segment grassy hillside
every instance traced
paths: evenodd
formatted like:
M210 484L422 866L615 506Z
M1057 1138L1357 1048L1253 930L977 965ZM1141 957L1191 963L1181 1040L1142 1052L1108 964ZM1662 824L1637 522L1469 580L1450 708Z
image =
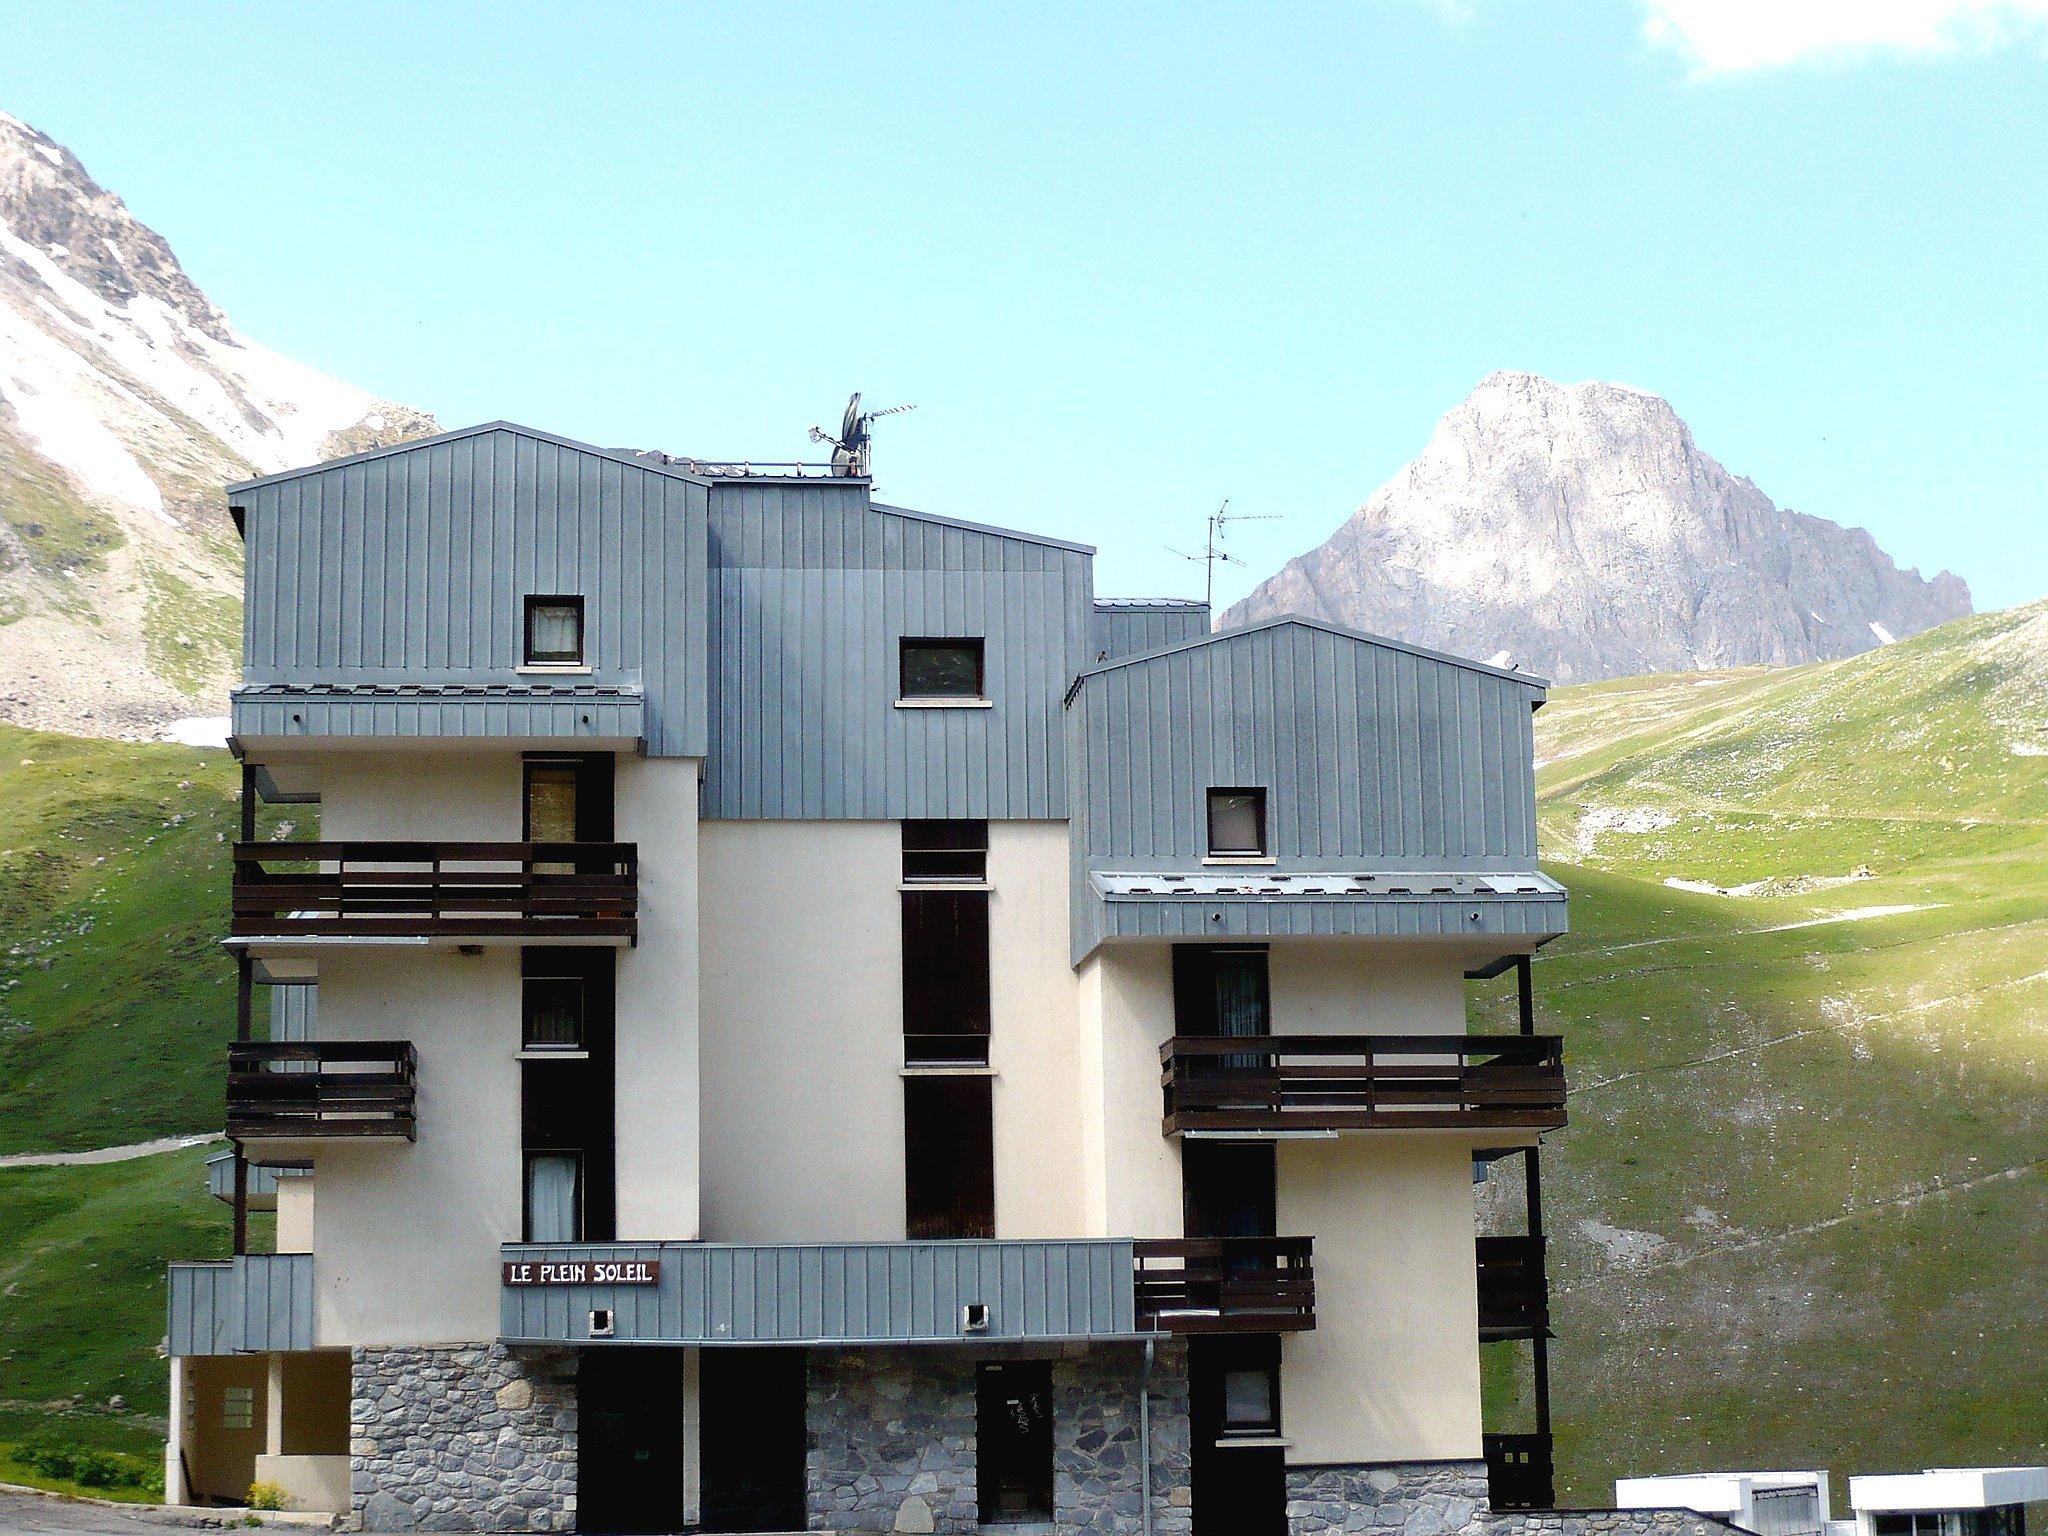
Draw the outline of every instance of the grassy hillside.
M233 967L218 941L226 926L225 842L235 834L237 772L226 752L45 735L0 726L0 1153L81 1149L219 1127L222 1115L221 1045L233 1036Z
M1790 671L1640 679L1560 691L1538 718L1542 830L1547 858L1573 891L1573 934L1544 954L1536 978L1545 1023L1569 1037L1573 1122L1545 1163L1559 1313L1555 1376L1564 1492L1580 1503L1605 1499L1614 1475L1691 1467L1825 1464L1840 1473L2048 1458L2048 1013L2048 605L1966 620L1857 659Z

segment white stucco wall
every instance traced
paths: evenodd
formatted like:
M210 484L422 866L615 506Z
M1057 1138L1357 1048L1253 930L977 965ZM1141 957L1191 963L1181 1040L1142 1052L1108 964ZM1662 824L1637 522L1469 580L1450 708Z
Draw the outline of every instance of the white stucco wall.
M276 1200L275 1251L279 1253L306 1253L314 1251L314 1178L309 1174L279 1178Z
M1274 1034L1463 1033L1466 1027L1464 972L1468 957L1444 945L1393 946L1367 941L1277 941L1268 953Z
M637 845L639 862L639 938L636 946L616 952L616 1154L617 1232L622 1239L693 1240L700 1237L699 874L697 813L700 766L696 760L621 757L615 773L615 835Z
M1174 1032L1171 948L1163 943L1099 948L1080 968L1081 1044L1087 1061L1080 1074L1085 1089L1080 1106L1083 1163L1089 1185L1083 1198L1090 1236L1173 1237L1183 1232L1180 1158L1177 1144L1162 1134L1159 1047Z
M1283 1342L1283 1423L1289 1464L1478 1458L1481 1428L1474 1229L1469 1147L1455 1140L1403 1133L1377 1133L1339 1140L1283 1142L1278 1153L1278 1227L1283 1234L1313 1234L1318 1327Z
M710 822L701 827L703 1230L708 1241L901 1240L904 1232L901 982L900 829L896 822Z
M989 825L991 1016L990 1060L996 1075L992 1084L997 1236L1006 1239L1074 1237L1085 1230L1080 1129L1073 1109L1080 1097L1079 991L1068 951L1069 896L1066 824L1041 822L994 822Z

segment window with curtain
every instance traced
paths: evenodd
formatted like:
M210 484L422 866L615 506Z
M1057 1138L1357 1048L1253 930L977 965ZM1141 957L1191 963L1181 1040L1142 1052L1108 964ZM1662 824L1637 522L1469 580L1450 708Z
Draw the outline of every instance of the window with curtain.
M581 1157L578 1153L550 1152L527 1155L526 1242L573 1242L581 1239Z
M530 976L523 980L523 1047L529 1050L581 1050L584 1046L584 984L580 977Z
M525 660L528 665L577 665L584 661L583 598L568 596L531 596L526 599L525 622Z
M1261 788L1211 788L1208 793L1209 856L1220 858L1264 857L1267 853L1265 791Z
M983 696L984 647L981 639L904 638L900 644L900 697L907 700L959 698L978 699Z

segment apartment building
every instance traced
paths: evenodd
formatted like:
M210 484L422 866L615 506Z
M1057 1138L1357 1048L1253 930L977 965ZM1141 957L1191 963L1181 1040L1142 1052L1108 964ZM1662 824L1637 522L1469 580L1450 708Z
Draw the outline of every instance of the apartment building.
M238 1502L255 1479L370 1529L963 1532L989 1526L1227 1536L1403 1526L1416 1536L1551 1502L1539 1137L1565 1118L1559 1042L1535 1033L1527 957L1566 926L1564 891L1536 869L1530 677L1300 619L1213 633L1203 604L1097 599L1088 547L877 503L865 477L615 453L499 422L231 487L247 557L245 680L232 704L244 791L227 948L240 972L238 1037L227 1062L229 1156L209 1172L236 1212L236 1257L170 1271L171 1497ZM1531 1356L1534 1422L1482 1423L1481 1349ZM1469 1032L1468 980L1517 979L1520 1030ZM1479 1177L1519 1181L1526 1234L1475 1234ZM250 1211L275 1209L275 1252L252 1252Z

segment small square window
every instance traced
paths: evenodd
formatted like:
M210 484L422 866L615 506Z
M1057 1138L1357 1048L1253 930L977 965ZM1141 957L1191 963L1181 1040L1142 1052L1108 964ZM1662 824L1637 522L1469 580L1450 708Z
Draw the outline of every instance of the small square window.
M1227 1435L1270 1435L1278 1432L1278 1409L1275 1373L1266 1366L1227 1369L1222 1376L1223 1432Z
M1264 857L1267 853L1266 797L1264 788L1212 788L1208 793L1209 855L1223 858Z
M584 599L579 596L528 596L525 608L525 660L528 665L576 665L584 662Z
M901 641L900 664L900 697L904 699L977 699L983 696L984 641L977 639L906 638Z
M584 1046L584 986L581 977L527 976L523 984L523 1045L529 1051L562 1050L581 1050Z

